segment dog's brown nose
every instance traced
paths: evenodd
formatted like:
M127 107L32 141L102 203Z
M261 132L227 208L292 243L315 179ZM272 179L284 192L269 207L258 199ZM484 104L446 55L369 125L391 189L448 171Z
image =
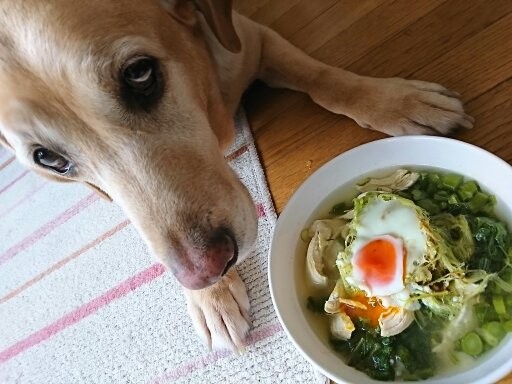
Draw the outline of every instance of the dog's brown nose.
M209 238L204 248L200 250L192 248L186 251L187 255L182 255L185 259L185 263L181 263L173 269L174 274L183 286L190 289L201 289L206 287L215 283L236 263L238 255L238 249L236 241L230 231L223 228L220 228L215 230Z

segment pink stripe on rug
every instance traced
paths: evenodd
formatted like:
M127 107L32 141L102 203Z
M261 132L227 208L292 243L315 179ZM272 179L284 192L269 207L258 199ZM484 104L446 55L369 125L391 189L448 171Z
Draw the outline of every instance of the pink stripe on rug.
M265 216L266 214L264 207L262 203L258 203L256 206L257 214L258 218L261 218Z
M100 198L94 193L92 193L67 210L62 213L51 221L45 224L21 241L10 248L0 255L0 265L1 265L22 251L26 249L51 232L60 225L66 222Z
M12 157L8 159L4 162L1 164L0 165L0 171L2 170L10 164L15 160L15 156L12 156Z
M197 370L205 367L233 354L233 352L227 351L218 351L206 355L183 364L169 372L161 376L151 380L151 384L162 384L177 380L177 379L188 375ZM249 346L274 335L282 331L282 326L278 323L270 325L262 328L262 329L251 332L244 345Z
M229 162L234 160L236 159L245 153L249 150L249 145L247 144L245 145L231 153L225 156L225 160Z
M22 197L15 203L10 207L0 213L0 219L7 215L8 214L16 208L21 205L31 197L37 192L39 191L49 183L45 181L41 184L35 187L35 188L31 190Z
M25 170L25 171L21 173L18 177L13 180L8 184L1 189L0 190L0 194L1 194L11 187L17 182L29 173L29 170Z
M0 352L0 364L4 363L12 358L43 341L48 339L54 335L97 311L111 302L124 296L141 286L152 281L165 272L165 267L161 264L154 264L130 278L96 298L72 311L46 327L34 333L8 348Z
M127 226L130 222L129 220L125 220L109 230L97 238L58 262L52 265L51 267L37 275L22 285L16 288L4 296L0 298L0 304L1 304L12 298L50 274L59 269L72 260L78 257L90 249L106 240Z

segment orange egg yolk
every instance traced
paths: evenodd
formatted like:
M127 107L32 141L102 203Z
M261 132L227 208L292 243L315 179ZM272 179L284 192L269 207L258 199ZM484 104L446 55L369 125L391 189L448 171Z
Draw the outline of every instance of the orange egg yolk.
M397 257L395 245L392 242L382 238L369 241L359 252L357 262L357 266L364 272L366 280L370 287L375 286L381 286L392 283L395 277L397 266ZM403 256L404 274L405 272L405 250Z
M375 327L379 326L378 321L381 314L389 309L382 306L379 300L373 297L368 299L364 294L357 294L350 299L361 303L366 306L367 309L358 308L346 304L342 304L342 307L345 313L354 321L360 318L365 319L369 321L370 326Z

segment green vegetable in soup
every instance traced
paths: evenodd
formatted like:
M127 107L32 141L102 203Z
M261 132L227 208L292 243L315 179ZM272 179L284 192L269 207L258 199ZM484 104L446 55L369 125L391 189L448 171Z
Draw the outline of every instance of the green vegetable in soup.
M428 196L426 192L418 189L413 189L410 194L410 198L411 198L414 200L421 200L427 198Z
M309 243L310 240L311 242L311 236L309 234L309 230L307 229L305 229L301 231L301 235L300 236L302 241Z
M495 312L499 315L506 315L507 313L505 305L505 302L502 296L498 295L494 296L493 296L492 300Z
M470 264L470 268L475 269L482 269L489 273L498 272L505 267L509 260L508 254L509 250L512 245L512 237L508 232L506 226L501 222L493 218L487 217L468 217L468 221L474 238L476 247L474 256Z
M324 314L324 307L325 303L328 299L328 297L320 298L315 298L311 296L310 295L307 299L307 308L311 311L315 313L319 313Z
M407 190L399 192L409 198L433 215L443 212L448 212L456 215L461 214L471 214L484 213L488 215L492 214L494 207L495 201L493 197L480 191L478 184L474 181L469 181L463 182L463 176L452 174L440 175L436 173L424 172L413 186Z
M463 177L459 175L455 174L446 174L441 176L441 188L443 188L451 191L455 191L463 181Z
M329 213L334 216L338 216L343 215L348 208L347 204L343 202L337 204L332 207Z
M499 316L496 312L492 305L487 302L482 302L474 305L475 314L479 324L483 324L487 322L499 320Z
M479 335L475 332L470 332L463 337L461 341L461 345L462 351L471 356L476 356L480 355L483 351L483 343Z
M339 352L347 358L347 364L356 368L371 377L378 380L394 380L397 376L407 380L415 380L426 379L434 374L435 360L431 350L431 343L428 333L423 331L419 326L414 324L398 335L389 337L380 336L380 330L370 327L364 321L357 321L356 328L349 340L345 341L332 339L331 343L335 350Z
M382 338L373 328L369 327L363 322L358 322L351 338L347 341L331 340L334 349L343 354L348 360L348 365L364 372L373 378L380 380L394 380L395 376L394 371L391 366L391 355L392 349L388 344L387 338Z
M488 344L493 347L499 344L500 341L505 337L506 333L505 329L501 323L497 321L493 321L485 324L479 329L479 333L486 342Z
M473 181L468 181L464 183L457 189L457 194L462 201L466 202L470 200L477 193L479 189L477 184Z
M425 198L420 200L416 201L417 205L421 207L427 211L431 214L437 214L441 212L441 207L432 199L428 198Z

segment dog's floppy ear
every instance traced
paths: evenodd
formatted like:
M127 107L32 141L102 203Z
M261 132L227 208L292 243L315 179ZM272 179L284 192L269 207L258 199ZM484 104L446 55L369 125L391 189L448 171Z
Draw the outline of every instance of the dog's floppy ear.
M195 24L195 10L199 11L204 17L206 21L218 40L225 48L234 53L240 52L241 48L241 43L233 24L232 17L232 0L161 0L161 2L169 13L182 22L188 25Z
M97 194L102 198L110 202L112 202L112 198L105 192L101 189L95 185L87 182L85 184Z

